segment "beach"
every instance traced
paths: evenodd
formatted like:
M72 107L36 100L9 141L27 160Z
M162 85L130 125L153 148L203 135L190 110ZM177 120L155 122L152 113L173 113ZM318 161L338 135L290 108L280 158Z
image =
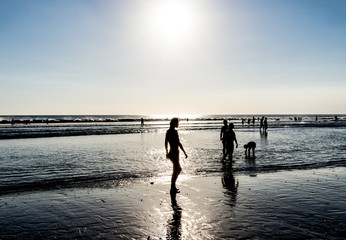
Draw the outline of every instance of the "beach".
M181 154L180 162L183 170L177 181L177 186L181 192L175 196L170 195L172 164L166 159L164 146L165 132L168 127L166 119L144 122L144 126L132 119L110 122L80 122L77 117L76 123L5 123L0 127L4 138L0 140L0 239L342 239L345 233L346 205L344 200L346 196L346 152L345 141L346 131L344 118L336 123L329 115L317 122L311 116L298 122L288 117L279 121L271 116L268 132L259 131L258 123L241 125L241 116L233 120L239 145L234 151L232 164L222 161L222 144L220 140L220 130L222 123L217 117L210 118L182 120L178 130L181 141L189 157L185 159ZM256 142L256 158L245 157L243 145L250 141Z
M342 239L346 232L345 216L346 202L346 168L328 168L326 169L290 171L283 171L253 175L234 174L225 171L222 175L206 176L194 176L182 175L178 181L181 192L173 200L169 193L169 177L160 177L126 183L111 187L103 187L73 188L31 192L1 196L0 201L0 209L1 239L169 239Z
M140 239L148 240L291 239L346 239L346 71L346 1L306 0L275 1L271 0L235 0L203 1L189 0L119 1L115 0L57 1L1 0L0 5L0 83L0 240Z

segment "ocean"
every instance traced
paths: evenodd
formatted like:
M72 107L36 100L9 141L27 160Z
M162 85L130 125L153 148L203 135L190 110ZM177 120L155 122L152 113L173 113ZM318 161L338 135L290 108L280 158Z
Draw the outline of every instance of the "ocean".
M170 118L154 116L126 116L122 115L94 116L0 116L0 194L18 193L39 190L62 189L67 188L116 186L123 183L151 178L171 175L171 162L165 158L164 142L165 132L168 128ZM186 159L181 156L181 163L184 175L217 175L222 173L225 166L221 165L222 153L222 145L220 141L220 132L223 118L235 123L235 131L239 145L235 150L233 157L233 172L253 176L263 172L293 171L297 170L346 167L346 115L324 115L268 115L268 130L266 134L259 132L259 119L263 115L209 115L207 116L192 116L181 118L178 131L182 142L189 157ZM245 158L243 145L250 141L257 142L256 159ZM144 125L140 124L143 117Z

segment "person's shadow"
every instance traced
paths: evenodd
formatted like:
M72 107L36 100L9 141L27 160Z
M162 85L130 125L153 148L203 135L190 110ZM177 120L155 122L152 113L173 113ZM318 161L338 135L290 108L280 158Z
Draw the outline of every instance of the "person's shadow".
M181 221L182 209L178 204L176 200L176 193L174 192L172 192L170 196L171 196L171 204L173 211L172 218L168 221L167 228L167 238L170 239L174 240L175 239L181 239L182 235L181 230Z

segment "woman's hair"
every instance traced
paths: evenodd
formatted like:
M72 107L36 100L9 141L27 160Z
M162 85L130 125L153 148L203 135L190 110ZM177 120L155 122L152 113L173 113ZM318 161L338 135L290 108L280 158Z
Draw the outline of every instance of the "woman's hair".
M177 118L172 118L170 122L170 127L173 128L177 126L179 121L179 119Z

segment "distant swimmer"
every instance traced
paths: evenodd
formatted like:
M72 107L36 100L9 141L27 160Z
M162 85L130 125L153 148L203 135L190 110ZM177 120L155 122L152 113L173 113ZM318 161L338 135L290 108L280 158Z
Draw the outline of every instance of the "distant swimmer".
M170 192L174 194L175 193L179 193L180 191L176 187L176 181L182 169L180 165L179 158L179 148L182 150L186 158L188 157L179 139L178 131L174 128L176 128L179 126L179 122L178 118L172 118L170 122L170 128L166 131L165 141L166 157L172 161L173 165L173 171L171 181L171 187ZM170 148L169 152L168 150L168 143L170 147Z
M224 121L223 119L224 126L221 127L220 137L220 141L222 141L223 147L223 154L225 154L226 146L224 137L226 132L228 129L228 124L226 118Z
M250 157L250 150L252 149L253 156L255 159L255 153L256 143L252 141L244 145L245 151L245 157L248 157L246 156Z
M236 144L236 148L238 148L238 145L235 132L233 131L234 127L233 123L231 123L230 122L229 127L224 136L225 141L226 145L226 151L224 155L223 154L223 159L224 161L229 154L230 163L232 161L232 157L234 150L234 141Z

